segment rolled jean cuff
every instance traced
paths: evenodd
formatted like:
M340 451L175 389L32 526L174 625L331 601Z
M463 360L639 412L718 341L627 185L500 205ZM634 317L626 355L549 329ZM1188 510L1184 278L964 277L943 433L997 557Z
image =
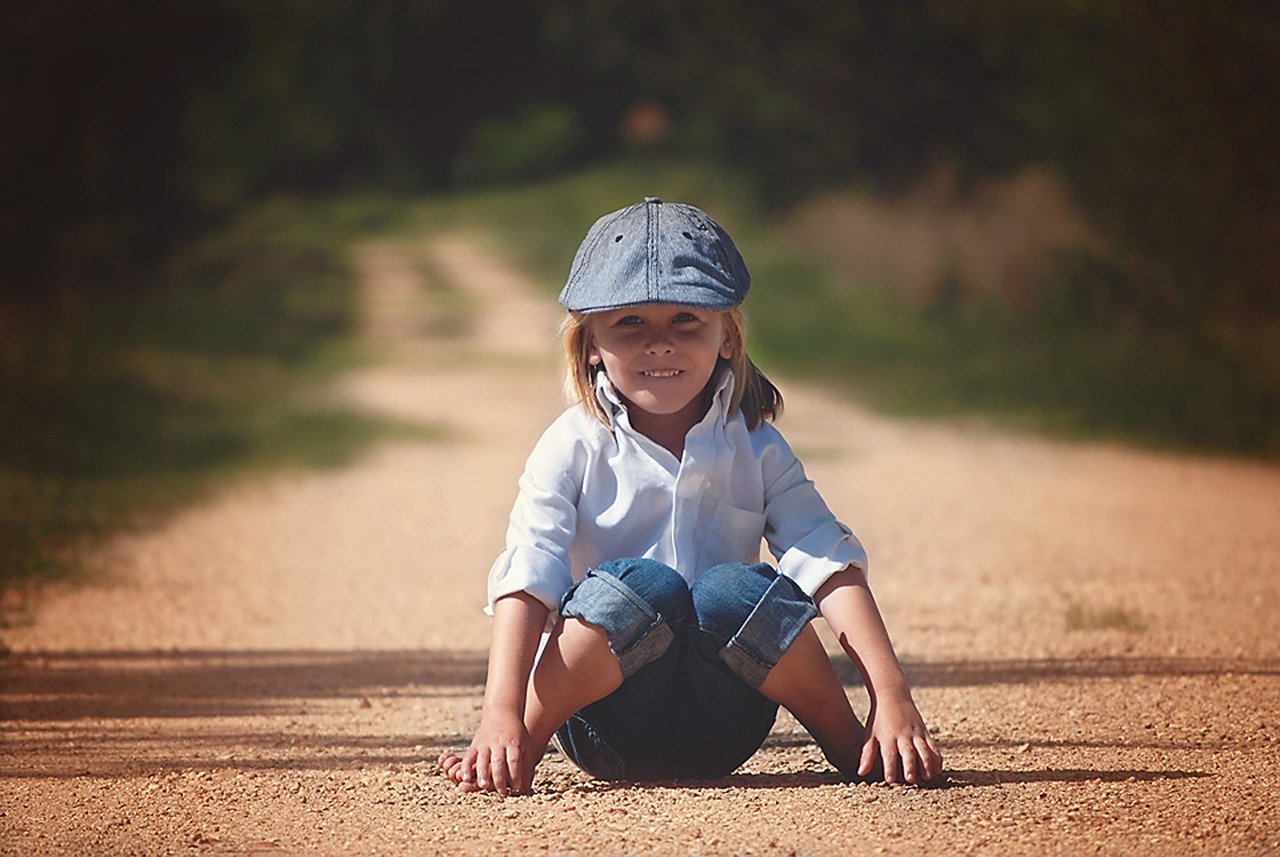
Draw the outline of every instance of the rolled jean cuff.
M753 687L757 689L804 628L818 613L813 601L789 578L779 574L773 580L744 623L719 653L720 659L736 674Z
M649 604L619 579L607 573L592 572L567 592L562 602L560 613L563 618L576 617L605 631L611 649L617 658L623 678L628 678L641 668L664 654L674 640L674 634L663 616L656 613Z

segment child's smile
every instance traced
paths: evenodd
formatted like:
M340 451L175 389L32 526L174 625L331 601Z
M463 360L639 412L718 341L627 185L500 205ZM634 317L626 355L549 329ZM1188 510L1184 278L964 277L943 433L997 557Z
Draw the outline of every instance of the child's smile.
M720 313L689 306L660 304L639 306L594 314L591 321L589 360L594 365L603 365L611 381L630 404L651 416L676 418L690 427L700 418L703 405L699 398L716 367L718 358L732 356L732 344L723 318Z

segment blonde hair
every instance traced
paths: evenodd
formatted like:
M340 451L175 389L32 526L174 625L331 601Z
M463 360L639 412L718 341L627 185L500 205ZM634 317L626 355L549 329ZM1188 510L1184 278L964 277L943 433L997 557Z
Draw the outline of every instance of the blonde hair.
M732 355L729 359L719 358L718 367L728 365L735 375L728 413L732 415L739 410L743 413L748 429L753 429L763 420L774 421L783 411L783 399L779 390L749 358L745 345L745 318L740 308L734 307L722 313L731 342ZM569 311L561 325L566 363L565 393L570 401L585 408L606 425L610 425L610 418L595 394L597 376L603 367L590 364L590 313Z

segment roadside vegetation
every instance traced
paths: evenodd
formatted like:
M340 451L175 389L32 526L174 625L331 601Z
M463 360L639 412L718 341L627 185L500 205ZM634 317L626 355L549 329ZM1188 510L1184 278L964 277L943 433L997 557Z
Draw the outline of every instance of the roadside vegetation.
M80 548L103 534L146 523L206 493L211 486L269 468L330 466L348 461L372 440L392 434L423 436L426 430L359 415L324 402L321 384L361 358L353 339L359 307L347 250L353 238L376 226L386 227L388 206L367 200L293 201L283 199L255 206L226 226L178 248L141 286L126 292L89 292L64 305L6 309L0 323L0 581L10 601L22 600L22 581L54 579L82 573Z
M1040 247L1033 271L1010 284L975 281L954 259L964 256L941 237L955 234L946 222L933 230L921 230L876 271L849 261L851 243L859 241L856 229L829 225L826 234L797 236L809 215L803 202L787 213L772 216L750 178L714 166L632 158L564 177L508 188L453 194L421 207L416 216L423 227L448 222L486 230L554 294L562 282L577 244L594 217L650 195L698 203L722 221L739 242L754 275L747 307L754 355L763 366L822 381L891 413L915 416L975 416L1004 424L1074 438L1114 438L1154 448L1267 457L1280 457L1280 325L1264 320L1184 324L1143 317L1116 297L1120 273L1080 230L1075 241ZM862 205L892 206L896 199L852 189L843 196ZM904 271L922 257L944 260L913 283ZM868 254L883 235L863 238ZM947 218L945 205L933 217Z
M765 367L820 380L892 413L976 417L1072 437L1108 437L1165 449L1280 457L1280 210L1278 6L1238 0L1215 4L851 0L848 4L532 2L522 0L272 3L214 0L199 4L18 4L0 18L0 47L14 62L0 110L8 121L0 168L11 198L0 223L0 584L73 572L77 544L163 512L248 469L339 462L390 426L330 409L314 391L351 359L356 295L346 250L359 235L464 226L483 231L555 292L580 237L595 216L648 195L694 202L714 213L743 245L757 283L748 305L754 354Z
M1095 607L1078 600L1072 600L1064 610L1064 626L1069 631L1083 631L1116 630L1130 632L1139 632L1146 629L1146 624L1136 613L1121 606Z
M13 599L24 581L77 574L81 547L106 533L147 523L227 480L269 469L341 465L381 436L428 433L327 405L319 394L324 382L362 358L353 339L359 307L347 251L358 237L463 228L491 237L495 248L531 273L554 296L582 234L596 216L649 195L697 202L723 222L743 247L755 279L747 306L754 357L766 368L816 380L891 414L974 418L1076 438L1115 438L1156 448L1269 457L1280 455L1280 329L1263 323L1169 328L1083 303L1082 294L1103 303L1109 270L1086 242L1054 248L1020 302L966 281L961 265L943 264L918 283L883 267L870 273L848 260L857 229L835 229L814 238L809 205L830 216L830 196L775 215L749 176L710 164L631 156L564 176L414 199L362 192L269 200L172 252L139 289L78 294L70 303L6 309L0 327L0 581ZM955 259L956 253L919 234L899 252L903 264L920 257ZM853 205L896 205L894 198L850 189L841 198Z

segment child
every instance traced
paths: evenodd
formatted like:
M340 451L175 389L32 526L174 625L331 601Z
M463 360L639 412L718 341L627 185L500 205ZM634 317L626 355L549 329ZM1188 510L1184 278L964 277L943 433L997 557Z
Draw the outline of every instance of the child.
M546 430L527 462L507 533L507 545L489 573L489 607L494 620L482 720L468 751L441 755L441 769L465 791L528 792L535 769L553 735L568 758L600 779L714 778L731 773L762 745L782 704L811 732L829 761L846 776L919 784L938 776L943 761L918 712L865 579L866 553L851 531L834 518L784 439L770 423L783 408L780 393L746 356L740 307L750 276L730 237L700 209L649 198L597 220L580 246L562 295L569 393L578 401ZM821 612L870 689L871 711L865 730L856 717L810 620ZM762 536L778 561L778 571L757 561Z

